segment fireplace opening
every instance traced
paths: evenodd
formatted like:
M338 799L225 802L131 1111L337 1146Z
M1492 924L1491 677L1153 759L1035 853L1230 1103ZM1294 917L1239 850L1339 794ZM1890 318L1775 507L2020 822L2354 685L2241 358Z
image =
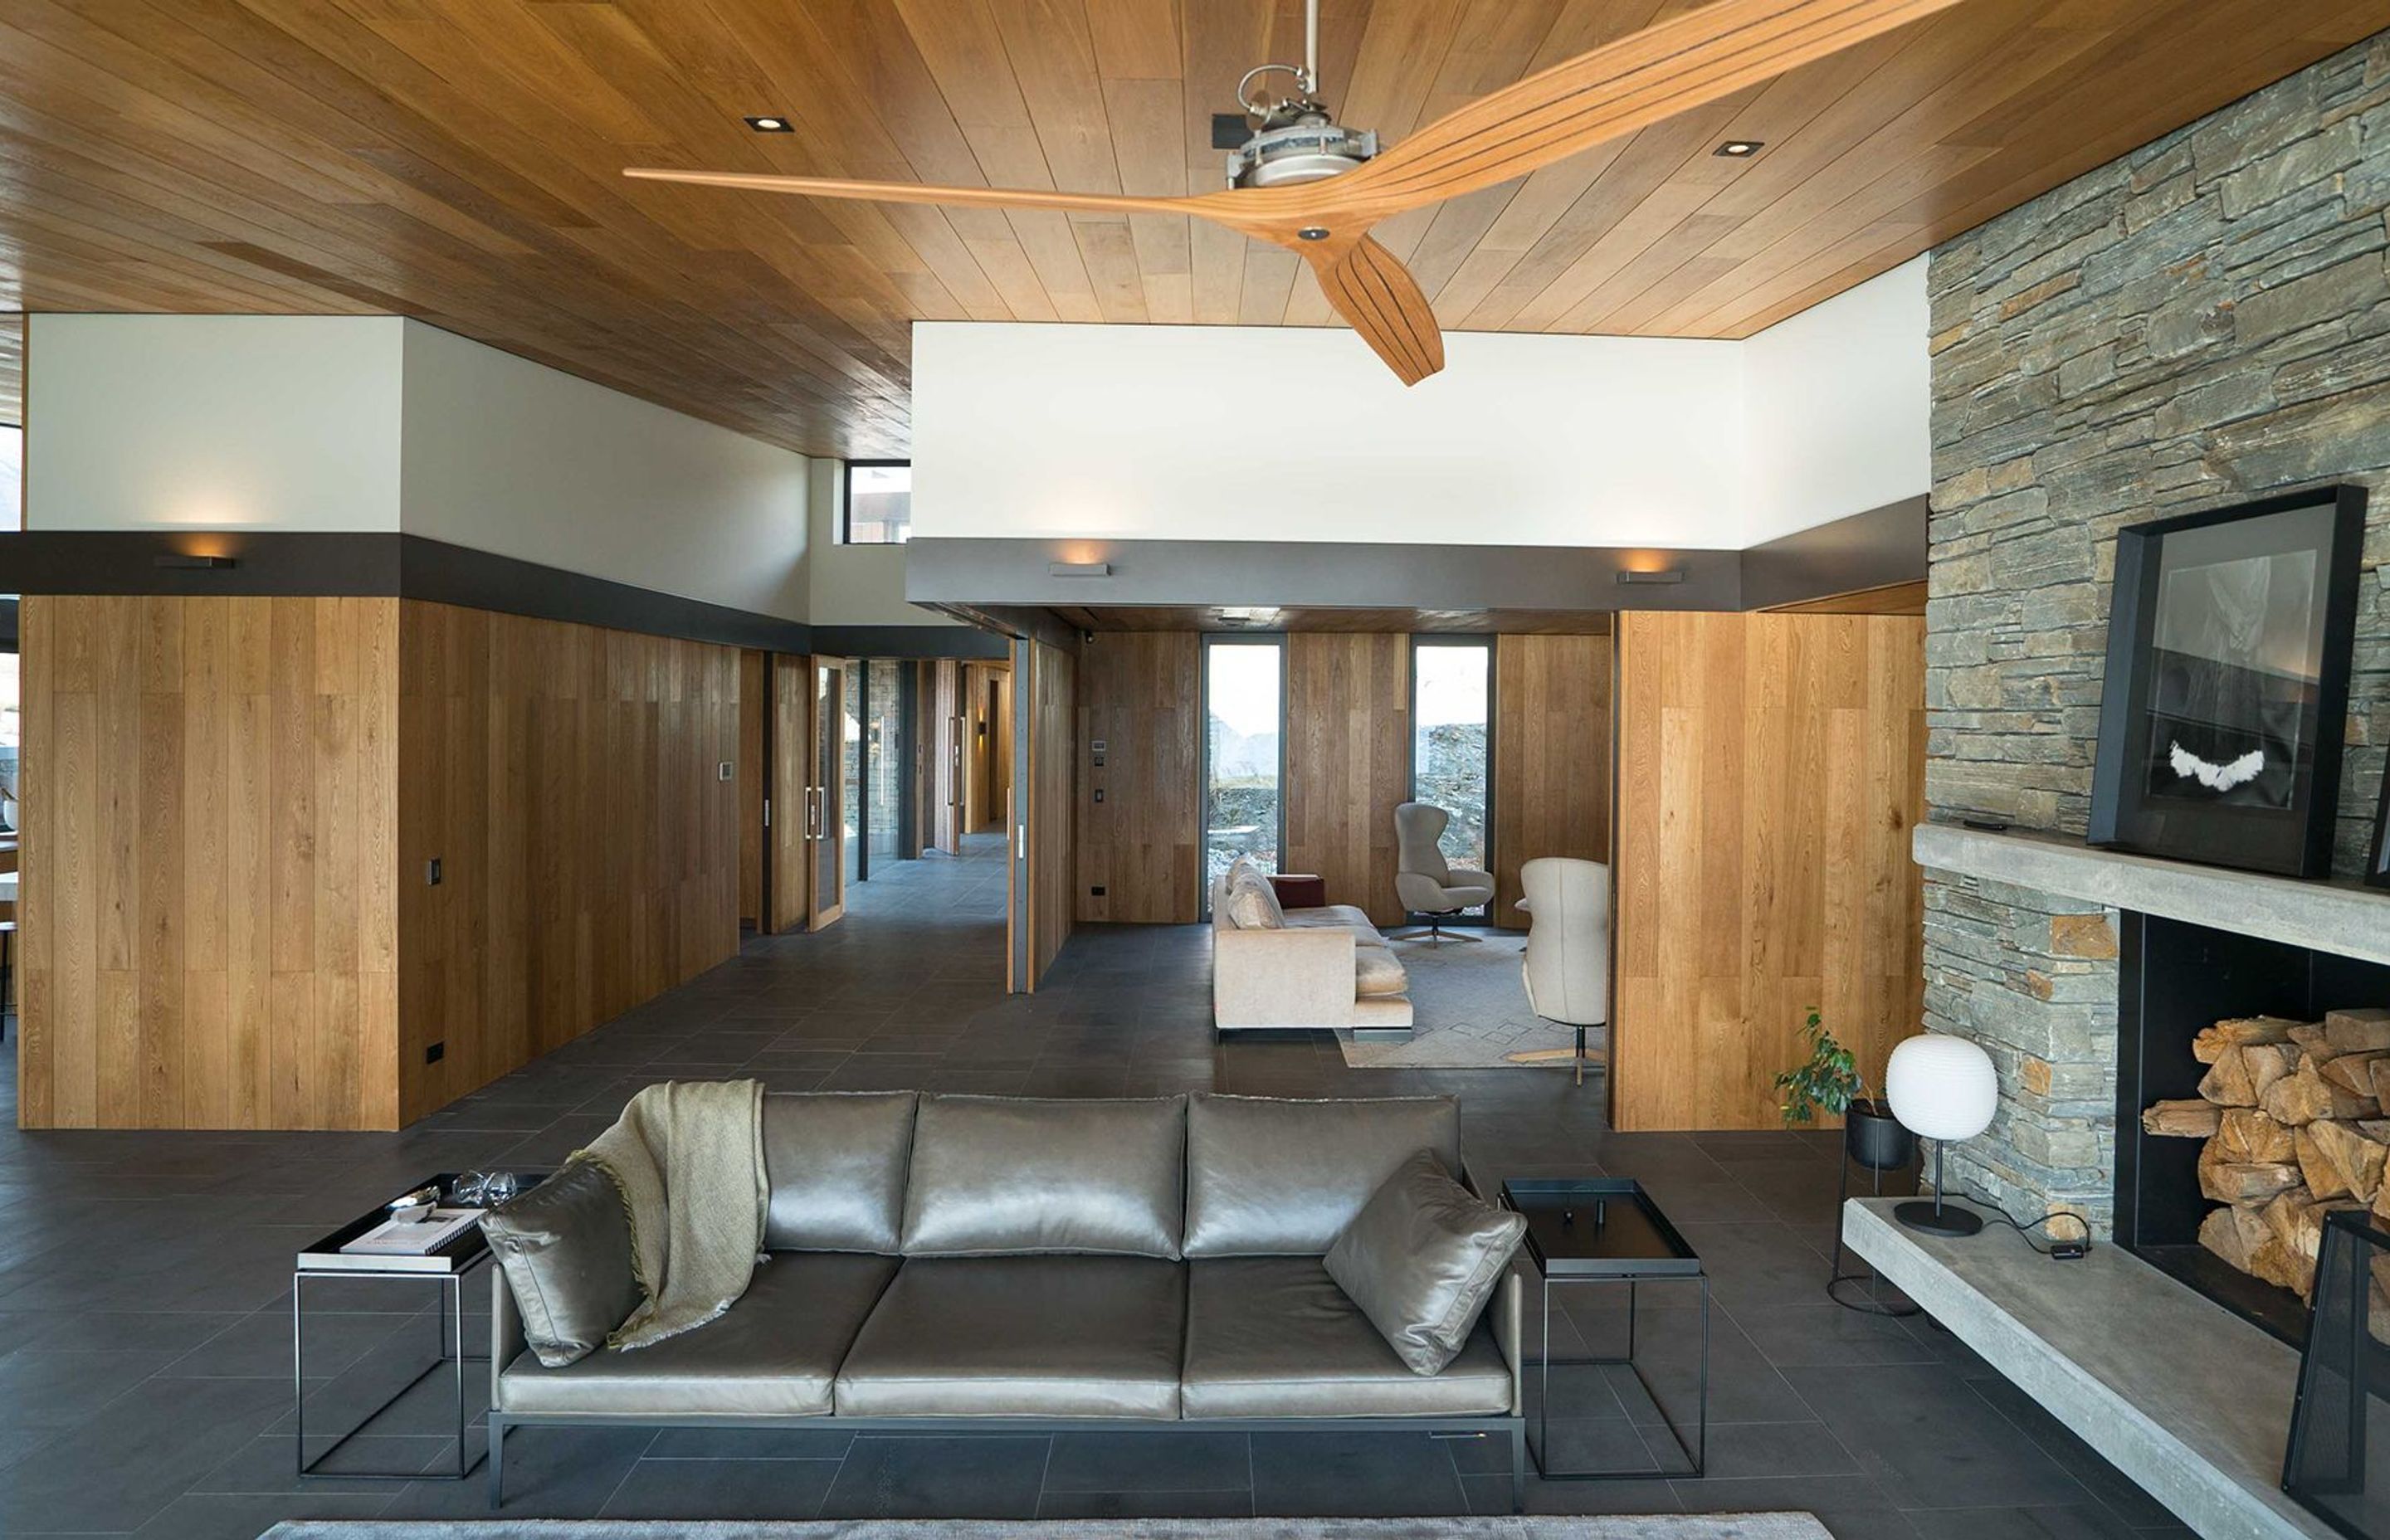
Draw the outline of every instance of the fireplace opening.
M2390 1007L2390 967L2127 910L2119 915L2119 987L2114 1236L2117 1244L2294 1345L2303 1347L2310 1312L2298 1292L2238 1268L2201 1240L2201 1226L2223 1204L2203 1188L2200 1162L2205 1140L2145 1132L2142 1114L2158 1102L2198 1099L2211 1066L2193 1055L2193 1038L2220 1021L2268 1017L2320 1024L2331 1011ZM2283 1067L2301 1062L2295 1046L2283 1049ZM2354 1118L2363 1104L2345 1104Z

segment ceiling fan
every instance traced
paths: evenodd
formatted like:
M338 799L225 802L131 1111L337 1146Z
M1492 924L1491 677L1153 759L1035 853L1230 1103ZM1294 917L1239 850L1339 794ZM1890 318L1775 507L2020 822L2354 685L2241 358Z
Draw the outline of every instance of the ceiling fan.
M1261 65L1240 82L1238 95L1253 132L1229 158L1230 187L1199 195L1164 197L905 184L750 173L627 168L627 177L819 197L909 203L1194 215L1295 251L1311 266L1329 302L1407 386L1444 367L1442 333L1428 302L1403 263L1368 233L1390 216L1522 176L1578 151L1725 96L1956 4L1959 0L1718 0L1579 56L1489 94L1381 150L1375 133L1342 128L1317 96L1317 0L1309 0L1304 65ZM1274 72L1292 77L1293 94L1275 101L1250 96L1256 79Z

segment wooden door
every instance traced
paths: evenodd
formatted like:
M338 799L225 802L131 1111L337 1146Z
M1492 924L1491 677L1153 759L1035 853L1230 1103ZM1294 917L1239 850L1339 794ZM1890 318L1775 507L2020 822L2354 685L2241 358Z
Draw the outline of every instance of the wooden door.
M813 684L811 660L803 655L774 654L769 661L771 683L768 733L770 766L765 835L769 854L765 930L774 932L803 928L809 918L809 871L806 836L811 762Z
M961 665L957 660L937 660L932 666L932 717L933 727L931 766L932 817L926 841L932 847L951 855L959 855L963 809L963 717Z
M818 930L842 917L844 886L843 748L845 667L842 659L816 657L812 660L811 732L805 835L809 928Z
M739 916L741 925L762 931L768 928L765 889L766 827L765 810L770 792L766 748L768 655L756 649L741 649L738 668L738 716L739 727L736 791L739 834Z

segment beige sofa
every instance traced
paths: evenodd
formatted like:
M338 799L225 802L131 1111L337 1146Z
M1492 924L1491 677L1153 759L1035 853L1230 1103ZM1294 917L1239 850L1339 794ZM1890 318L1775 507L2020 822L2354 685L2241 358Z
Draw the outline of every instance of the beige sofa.
M1215 1027L1220 1030L1317 1029L1399 1032L1411 1028L1414 1018L1405 967L1363 910L1349 905L1272 909L1259 923L1239 924L1228 901L1237 873L1234 866L1213 883L1211 911L1214 932L1214 982Z

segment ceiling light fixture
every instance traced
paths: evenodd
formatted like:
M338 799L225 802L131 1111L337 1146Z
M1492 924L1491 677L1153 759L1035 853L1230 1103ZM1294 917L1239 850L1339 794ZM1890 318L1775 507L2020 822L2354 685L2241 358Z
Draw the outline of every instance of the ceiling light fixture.
M752 130L761 133L793 133L793 126L788 119L776 115L747 116L743 120Z
M1765 148L1765 141L1741 140L1729 140L1720 145L1714 152L1714 156L1734 159L1749 159Z

